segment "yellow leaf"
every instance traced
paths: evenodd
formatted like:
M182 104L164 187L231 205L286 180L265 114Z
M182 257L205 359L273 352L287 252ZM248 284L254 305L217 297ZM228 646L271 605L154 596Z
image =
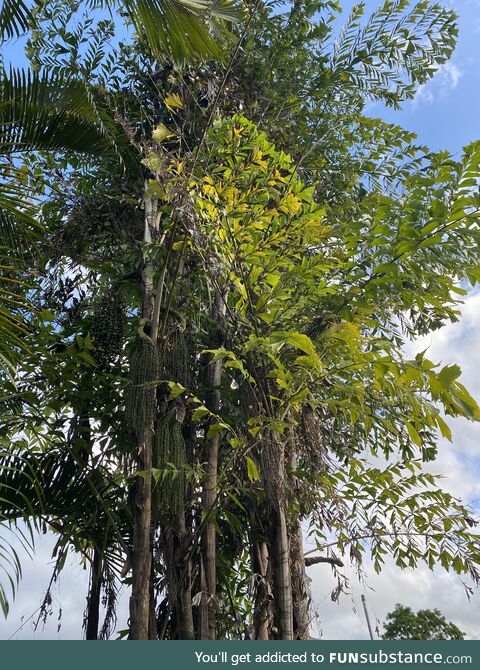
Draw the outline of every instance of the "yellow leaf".
M290 192L283 198L279 204L279 210L285 213L293 215L299 212L302 206L300 199Z
M202 190L205 195L211 195L215 196L216 195L216 191L215 187L207 183L203 185Z
M268 165L267 161L264 160L264 156L262 152L258 149L256 149L253 154L252 160L255 163L264 171L268 170Z
M170 111L175 108L183 109L183 103L179 95L175 93L172 94L169 94L165 99L165 103L167 107Z
M166 139L174 135L163 123L159 123L152 133L153 140L159 143L163 142Z
M213 219L217 218L218 214L218 212L217 208L213 205L211 203L207 202L206 204L206 208L208 213L212 219Z
M148 169L150 169L152 173L156 173L160 170L162 165L162 161L159 155L152 151L141 161Z

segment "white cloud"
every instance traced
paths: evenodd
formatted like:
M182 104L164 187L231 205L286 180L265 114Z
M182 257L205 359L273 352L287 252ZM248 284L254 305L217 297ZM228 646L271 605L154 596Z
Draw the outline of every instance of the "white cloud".
M313 601L318 615L312 626L312 636L327 639L368 639L368 631L360 595L365 593L370 617L374 628L378 627L381 635L383 622L387 613L393 610L397 602L410 606L415 610L438 608L449 621L453 621L471 639L480 639L480 593L475 593L470 603L466 597L464 588L459 578L443 571L432 573L426 567L413 570L400 571L389 560L381 574L377 575L367 568L369 574L367 587L360 583L353 570L347 567L346 572L351 577L349 594L341 596L339 603L334 603L330 600L329 591L336 585L330 568L322 564L308 569L312 582Z
M431 80L419 87L413 102L414 106L422 103L431 104L438 101L446 99L452 91L456 89L462 76L461 70L453 61L449 61L440 67Z

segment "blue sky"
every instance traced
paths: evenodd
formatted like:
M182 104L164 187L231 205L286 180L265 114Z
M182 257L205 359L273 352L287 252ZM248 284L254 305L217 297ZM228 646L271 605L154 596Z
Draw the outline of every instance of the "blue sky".
M376 105L369 108L368 113L402 125L407 129L417 133L420 141L435 150L447 149L453 153L458 152L465 145L480 138L480 0L444 0L442 4L455 10L459 16L459 41L452 59L419 93L414 101L405 103L403 109L399 112ZM346 18L351 7L356 3L351 0L345 0L341 3L344 9L342 19ZM373 11L380 5L379 0L366 0L366 13Z
M319 613L312 630L314 636L324 635L326 639L366 639L368 635L360 601L361 594L366 593L372 616L382 621L398 601L415 608L437 607L472 638L480 639L480 598L478 592L468 604L459 578L440 571L434 575L425 569L401 572L389 562L382 574L369 576L367 588L357 580L355 573L345 568L351 579L350 594L341 598L339 605L330 602L329 594L335 583L331 571L324 566L315 566L310 572L313 603ZM414 101L406 103L400 112L385 109L379 105L370 105L368 113L399 124L417 133L420 142L429 145L433 150L446 149L457 155L466 144L480 138L480 0L444 0L443 4L452 7L459 14L460 39L452 60L419 93ZM429 348L428 355L433 361L459 364L464 372L464 382L476 398L480 400L480 348L477 343L480 330L480 293L472 293L465 301L462 320L411 345L412 352ZM457 421L453 423L454 444L442 443L438 460L433 467L436 472L446 475L445 485L452 493L477 506L480 500L480 426L464 421ZM58 634L56 616L50 618L44 631L33 632L30 620L16 635L14 639L75 639L81 636L81 624L88 574L72 559L54 592L55 604L63 609L63 626ZM0 622L0 639L4 639L15 633L23 616L27 617L37 608L51 573L51 539L43 536L39 541L37 558L33 561L24 560L24 578L7 623ZM9 57L15 64L22 65L20 42L10 46ZM342 0L344 20L353 4L352 0ZM380 0L366 0L367 13L380 5ZM125 628L125 616L120 614L119 628ZM127 594L123 593L123 611L126 615Z

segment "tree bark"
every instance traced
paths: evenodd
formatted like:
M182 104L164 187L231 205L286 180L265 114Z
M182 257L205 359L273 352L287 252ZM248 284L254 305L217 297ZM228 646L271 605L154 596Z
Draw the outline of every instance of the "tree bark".
M290 571L290 557L289 544L285 512L282 506L274 512L274 520L272 538L272 551L274 566L275 590L275 601L276 605L275 609L276 619L278 626L278 638L284 640L293 640L293 613L292 590Z
M307 567L318 564L324 563L329 564L332 566L340 567L344 567L344 564L342 560L337 558L332 557L320 556L313 556L309 557L305 557L304 560L305 566Z
M309 614L310 598L305 567L306 567L303 549L303 536L300 517L291 521L290 542L290 562L292 594L294 634L294 639L301 640L309 639L309 627L310 619ZM287 447L290 474L289 478L291 495L297 497L301 493L298 479L295 474L298 467L296 442L294 431L290 431L290 436Z
M283 437L274 431L267 433L261 445L260 450L261 476L268 503L270 546L273 567L272 568L275 604L274 609L276 630L276 637L280 639L289 640L293 639L293 614L292 591L290 568L290 555L286 516L286 483L285 462L286 456L285 441Z
M190 481L187 486L186 497L188 510L183 516L178 541L181 546L181 552L177 551L179 567L179 582L178 586L179 592L179 639L195 640L195 630L192 605L192 583L193 583L191 550L191 537L187 528L192 528L193 520L189 507L194 495L194 490ZM184 432L186 447L187 462L192 465L194 461L194 454L196 443L196 430L191 418L191 414L188 410L184 423Z
M150 579L152 563L152 546L151 535L152 513L152 459L153 425L144 425L137 433L137 469L144 474L136 478L134 509L133 549L132 554L132 592L130 600L130 630L129 639L136 640L149 640L150 622ZM155 305L155 293L153 283L154 267L149 261L144 267L142 274L142 319L151 326ZM156 202L149 197L145 202L145 217L144 242L149 243L156 237L158 225L156 208Z
M138 468L146 474L137 477L136 482L132 563L132 594L130 600L130 632L129 639L136 640L148 640L150 624L150 576L152 560L151 541L151 506L152 440L152 432L150 428L145 428L139 445L138 458Z
M207 515L207 519L201 540L201 551L202 577L201 581L203 594L200 609L200 639L216 640L216 528L214 508L217 494L218 460L220 437L218 433L206 441L207 473L202 494L202 506ZM217 329L211 335L209 348L214 349L219 347L223 342L225 330L226 296L223 291L217 290L214 304L212 310L212 319ZM209 387L206 405L211 412L218 413L220 406L220 389L222 374L222 360L217 360L209 363L208 370Z
M273 618L273 597L271 587L271 578L269 566L270 562L267 543L259 542L254 545L252 553L252 566L256 581L255 598L253 621L253 636L255 640L269 640L272 638Z
M293 608L294 630L294 639L301 640L305 640L310 639L309 630L310 617L309 616L309 608L310 598L305 569L306 564L303 553L303 538L301 525L299 520L294 520L290 538L290 551L291 573Z
M177 612L179 639L184 640L195 640L195 635L193 617L191 592L192 584L192 572L190 558L182 567L180 572L178 588L179 592L178 601Z
M93 551L93 558L91 568L91 575L87 607L86 640L98 640L100 598L101 593L103 558L102 553L96 546Z

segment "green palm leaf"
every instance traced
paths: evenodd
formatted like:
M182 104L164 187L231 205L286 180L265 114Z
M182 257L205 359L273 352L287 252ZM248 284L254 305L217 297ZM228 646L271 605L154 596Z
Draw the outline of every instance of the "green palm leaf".
M154 54L165 53L177 62L184 62L192 57L203 58L208 57L221 58L221 51L212 37L205 19L214 18L231 22L239 20L241 16L240 12L230 4L221 0L216 0L212 2L208 0L124 0L124 5L133 24L140 35L144 34L150 48Z
M209 30L208 20L215 19L231 22L240 20L242 15L240 11L225 0L106 0L100 5L125 9L139 35L145 35L150 48L155 55L166 54L177 62L183 62L191 58L221 58L221 53ZM0 12L0 40L4 40L24 34L35 24L34 10L25 0L4 0ZM98 9L99 3L94 4Z
M0 40L4 40L19 36L25 33L34 20L31 9L25 1L21 0L4 0L0 9Z
M19 544L28 552L33 551L35 536L40 520L45 521L60 537L59 544L71 544L75 547L85 546L85 542L104 544L105 559L113 573L120 574L125 556L118 542L118 534L124 538L122 545L130 543L131 518L123 502L123 493L112 481L111 477L99 467L95 471L81 466L71 454L69 448L61 447L51 449L44 453L25 450L0 451L0 469L2 476L0 483L0 608L6 618L9 607L8 590L13 598L21 576L21 564L15 546ZM18 400L14 397L0 398L0 415L4 404L8 409ZM114 514L116 529L110 524Z
M0 101L0 146L5 154L34 149L77 151L87 153L104 153L121 144L124 148L128 146L127 138L123 137L110 112L103 101L87 88L84 82L46 73L40 74L22 70L11 69L9 74L4 74L1 82L2 94Z

